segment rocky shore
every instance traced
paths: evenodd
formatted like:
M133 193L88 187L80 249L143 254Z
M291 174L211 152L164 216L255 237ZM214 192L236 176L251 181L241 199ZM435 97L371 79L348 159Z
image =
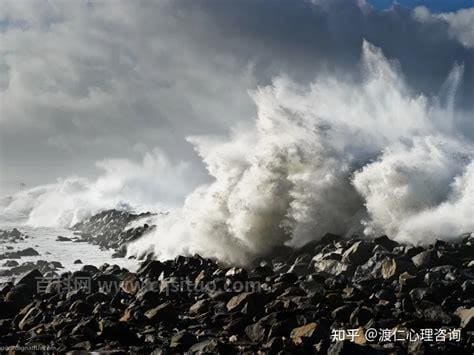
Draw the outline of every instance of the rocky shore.
M113 209L100 212L87 219L76 224L71 228L79 238L77 241L82 241L98 245L102 248L112 249L116 249L115 257L124 257L126 254L126 244L140 237L155 226L150 226L146 223L134 228L126 228L131 222L153 216L151 212L140 213L138 214Z
M12 282L2 284L0 291L0 347L15 346L19 349L43 349L61 353L67 351L116 351L144 353L254 353L404 354L409 353L472 354L474 322L474 237L467 234L454 243L440 241L425 247L402 245L384 236L372 240L346 239L328 233L322 240L308 244L299 249L282 248L279 252L246 268L225 265L199 256L181 257L167 261L145 260L135 274L115 265L84 265L79 272L64 272L57 278L52 278L38 268L29 271Z

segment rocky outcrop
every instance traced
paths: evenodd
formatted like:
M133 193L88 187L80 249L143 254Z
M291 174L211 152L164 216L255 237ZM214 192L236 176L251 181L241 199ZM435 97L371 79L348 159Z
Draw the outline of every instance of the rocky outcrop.
M113 210L105 210L85 220L78 223L71 228L79 238L76 242L83 241L98 245L103 248L108 249L116 249L115 257L124 257L126 254L126 244L140 237L155 226L150 226L144 222L142 226L125 229L133 221L154 215L149 212L137 214L125 211Z
M24 240L29 238L30 237L26 235L21 232L18 229L14 228L10 231L6 230L0 230L0 243L16 243L19 241Z
M23 257L36 256L40 255L39 254L35 249L30 247L31 248L26 248L18 251L8 252L1 254L0 255L0 259L19 259Z

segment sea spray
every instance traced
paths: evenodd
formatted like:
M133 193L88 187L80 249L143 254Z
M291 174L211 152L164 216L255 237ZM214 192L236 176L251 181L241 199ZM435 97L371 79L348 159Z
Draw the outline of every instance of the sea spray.
M19 192L13 196L7 197L0 201L0 220L7 218L34 227L70 227L82 220L102 210L109 209L132 210L142 212L150 210L158 212L177 204L183 194L197 184L190 177L190 165L185 162L171 162L167 156L159 149L155 149L143 155L142 160L138 162L134 162L127 159L108 159L96 163L101 172L97 179L93 180L75 176L59 179L56 183L41 186Z
M417 243L428 243L437 238L450 238L474 230L473 191L474 172L472 135L462 131L463 123L473 118L471 113L457 112L455 102L456 94L462 82L463 65L455 63L437 97L414 93L406 84L396 63L388 61L379 49L364 41L362 51L361 80L320 73L310 86L302 86L283 76L275 78L272 84L250 92L258 110L255 120L248 125L236 127L226 136L196 136L188 138L208 170L211 181L194 189L188 181L193 174L186 163L173 164L159 151L148 153L140 165L124 160L114 160L101 164L104 174L95 181L78 178L63 179L56 184L40 187L18 194L3 204L3 211L22 210L31 225L69 225L83 216L103 209L126 205L136 209L168 210L169 214L156 216L157 229L129 245L128 254L141 255L152 251L159 259L194 253L231 262L244 263L281 245L300 245L330 232L343 234L364 233L369 236L385 233L396 239ZM193 190L178 208L174 197L187 190Z
M362 232L369 236L386 233L397 239L415 243L428 243L438 238L450 238L474 230L472 180L473 144L458 131L459 117L455 110L455 95L461 82L462 65L455 64L437 98L410 92L395 64L388 61L379 49L364 42L361 66L364 80L360 83L329 77L318 77L309 88L300 86L283 77L274 80L273 85L261 88L251 94L258 108L255 125L246 130L234 131L230 137L220 140L194 136L191 140L215 181L199 188L187 198L184 207L157 221L158 229L128 247L131 254L148 250L164 258L187 252L243 263L282 244L298 245L319 238L328 231L344 234Z

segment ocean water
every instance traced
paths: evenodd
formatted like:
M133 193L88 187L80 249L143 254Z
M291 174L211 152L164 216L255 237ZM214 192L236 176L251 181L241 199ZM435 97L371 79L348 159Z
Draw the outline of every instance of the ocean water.
M0 223L0 230L9 230L16 228L23 233L30 237L15 243L4 243L0 244L0 253L10 252L25 249L30 247L35 249L39 254L38 256L24 257L20 259L15 259L20 265L24 262L29 261L45 260L50 262L57 261L63 265L65 269L59 269L58 272L79 270L82 266L87 264L99 266L105 263L118 265L132 271L136 270L139 263L135 259L117 258L112 258L113 250L102 250L96 245L92 245L88 243L68 241L62 242L55 241L58 235L70 238L74 237L73 232L67 229L61 228L18 226L11 223ZM4 259L0 261L0 270L9 269L2 265L9 259ZM76 259L81 259L82 264L73 264ZM6 281L11 277L0 277L0 281ZM8 246L13 247L13 249L7 249Z

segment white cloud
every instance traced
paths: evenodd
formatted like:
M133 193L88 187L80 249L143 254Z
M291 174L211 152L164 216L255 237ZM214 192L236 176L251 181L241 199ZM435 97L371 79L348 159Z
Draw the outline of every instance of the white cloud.
M446 23L449 28L449 32L452 37L456 39L465 46L469 48L474 48L474 8L461 9L455 12L449 13L433 14L425 7L417 7L414 11L415 18L422 22L437 22Z

